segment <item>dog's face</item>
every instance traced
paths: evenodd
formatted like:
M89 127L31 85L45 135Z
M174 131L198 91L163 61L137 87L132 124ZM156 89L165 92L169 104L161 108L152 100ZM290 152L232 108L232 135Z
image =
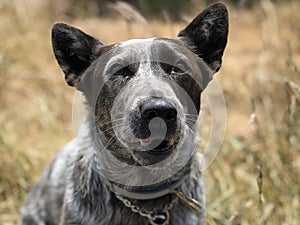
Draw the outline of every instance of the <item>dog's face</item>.
M99 134L99 138L112 152L121 161L136 165L152 165L160 162L173 155L176 159L184 151L188 143L195 138L195 124L200 108L200 96L213 74L218 71L221 65L222 57L227 41L228 27L227 9L223 4L214 4L197 16L185 29L181 31L176 39L169 39L157 38L138 40L132 40L107 46L76 28L63 24L55 24L52 31L52 38L54 53L65 74L66 81L70 86L74 86L85 94L88 106L93 115L94 125Z
M105 64L101 73L104 85L98 93L95 108L96 125L108 139L118 137L110 144L117 144L113 148L117 156L120 156L120 151L127 156L132 157L134 161L143 165L156 163L166 158L176 150L177 145L193 126L196 120L200 106L199 101L201 92L204 87L199 85L210 78L210 72L203 62L199 59L179 41L155 38L142 40L132 40L110 46L110 50ZM194 77L199 78L197 82ZM103 57L99 63L101 64Z

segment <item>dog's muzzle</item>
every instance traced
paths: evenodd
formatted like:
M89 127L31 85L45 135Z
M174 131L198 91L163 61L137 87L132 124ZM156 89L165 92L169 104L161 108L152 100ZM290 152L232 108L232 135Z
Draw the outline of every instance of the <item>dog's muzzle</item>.
M146 152L152 155L163 155L168 154L175 149L177 144L179 140L180 128L180 121L178 116L178 112L175 106L171 103L166 100L159 98L152 98L139 104L138 108L135 112L130 114L130 127L134 135L139 141L138 151Z

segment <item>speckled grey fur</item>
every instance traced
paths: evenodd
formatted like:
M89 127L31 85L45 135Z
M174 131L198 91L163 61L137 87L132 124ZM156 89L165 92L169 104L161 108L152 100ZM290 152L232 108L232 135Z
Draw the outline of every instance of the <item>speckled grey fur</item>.
M103 131L111 119L108 115L111 110L109 103L117 97L113 94L123 86L130 85L135 89L134 84L151 78L150 84L155 85L155 80L164 75L162 70L153 73L154 65L141 67L132 80L127 83L121 80L109 83L103 88L102 97L94 96L100 94L94 88L96 79L91 79L98 74L105 80L106 69L112 61L112 57L101 59L102 55L111 50L114 56L123 56L127 46L139 46L135 55L141 54L140 57L146 57L152 49L144 47L141 40L136 40L110 46L105 46L100 42L77 29L65 24L56 24L53 29L52 37L54 53L65 74L65 78L68 84L83 92L87 100L87 107L90 111L77 137L63 148L44 172L29 194L25 203L21 210L21 218L20 225L136 225L148 225L150 220L133 212L122 203L108 187L103 177L99 175L94 166L95 161L94 154L101 154L102 148L98 143L97 128L103 126ZM228 27L227 8L222 4L218 3L210 6L200 14L183 30L179 34L178 39L151 39L151 45L166 46L174 43L192 51L185 56L190 63L199 58L203 59L213 73L221 67L222 56L227 40ZM201 213L189 206L182 200L176 201L170 211L170 225L203 225L205 218L205 202L204 187L199 156L196 152L187 166L184 180L177 189L186 195L198 200L203 206ZM198 87L194 84L194 80L174 78L175 82L182 83L195 103L198 111L200 103L196 102L211 77L201 77L202 86ZM146 200L129 199L135 204L147 210L162 209L170 200L170 193L158 198ZM129 149L118 143L111 143L115 155L129 163L135 163L143 165L144 161L136 162ZM176 94L172 95L172 88L165 83L161 95L173 99L178 108L182 107L176 99ZM144 98L148 92L144 92L144 97L137 90L132 98ZM170 48L175 55L180 54L179 49ZM114 135L111 130L104 135ZM194 134L196 139L198 131L194 130ZM156 89L150 85L147 89ZM96 107L96 111L92 110Z

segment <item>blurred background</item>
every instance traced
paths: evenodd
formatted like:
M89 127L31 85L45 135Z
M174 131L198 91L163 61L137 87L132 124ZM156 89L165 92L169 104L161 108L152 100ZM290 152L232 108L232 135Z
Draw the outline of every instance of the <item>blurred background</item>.
M226 0L230 13L230 29L229 40L220 72L215 76L223 90L227 108L227 128L221 152L213 163L205 172L207 195L207 225L222 224L257 225L264 224L293 225L300 224L300 48L300 2L296 0ZM132 38L140 38L156 36L175 37L180 30L207 5L215 1L203 0L130 0L123 2L104 0L0 0L0 172L0 225L17 224L19 209L26 196L38 176L60 148L74 137L72 125L72 106L75 90L67 86L52 53L50 38L50 30L53 23L59 21L67 22L98 38L107 44Z

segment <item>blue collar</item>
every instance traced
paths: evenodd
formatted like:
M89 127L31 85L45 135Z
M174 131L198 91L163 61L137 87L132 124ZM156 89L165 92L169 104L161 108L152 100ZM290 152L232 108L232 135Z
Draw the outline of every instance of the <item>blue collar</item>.
M140 188L141 187L130 187L130 189L129 189L124 185L119 184L109 181L108 187L109 185L110 190L116 194L124 196L132 199L143 200L153 199L161 197L170 193L182 184L186 177L183 177L183 178L176 180L168 182L166 182L160 185L156 186L152 186Z

